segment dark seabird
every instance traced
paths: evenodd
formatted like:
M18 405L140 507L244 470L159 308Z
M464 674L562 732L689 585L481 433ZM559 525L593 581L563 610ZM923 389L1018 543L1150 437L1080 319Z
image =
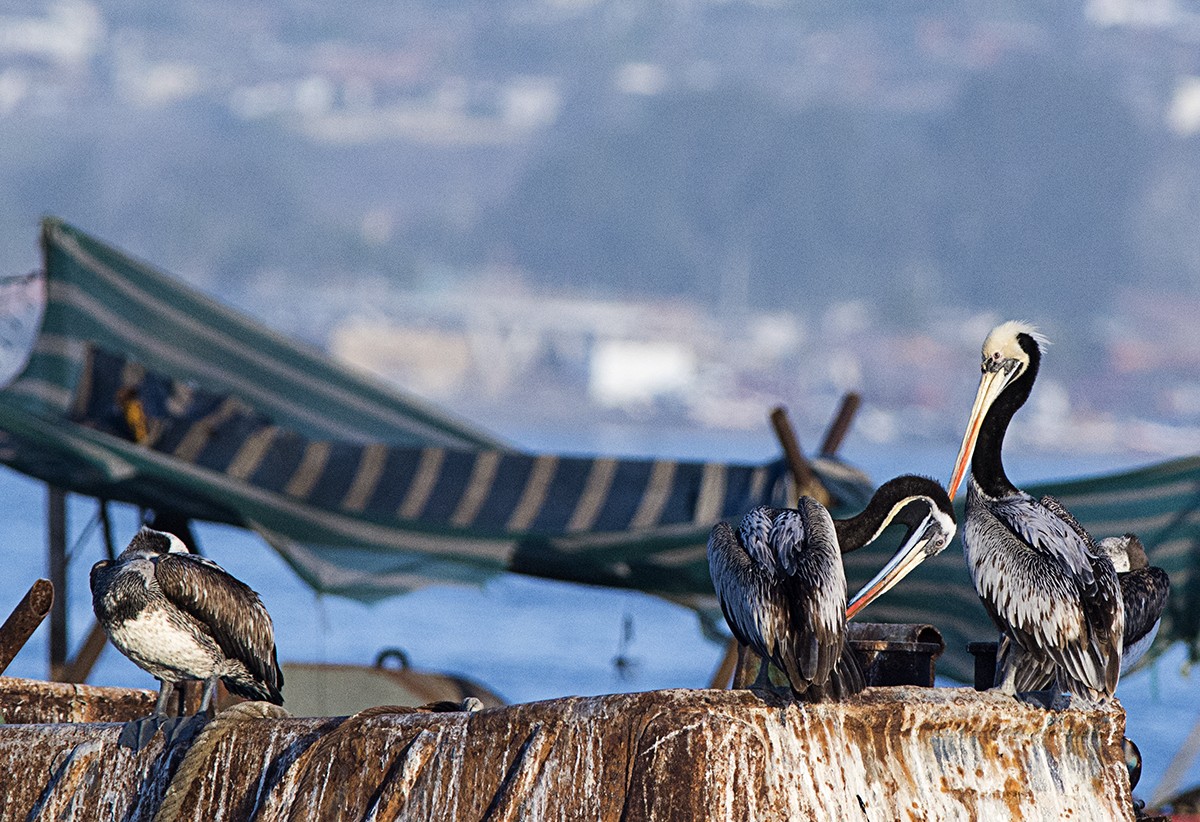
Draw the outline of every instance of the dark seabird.
M1157 634L1170 592L1170 580L1164 569L1150 565L1144 546L1135 534L1126 534L1119 537L1109 537L1099 541L1098 546L1111 560L1117 573L1125 612L1124 644L1121 665L1122 674L1136 665L1149 649Z
M1004 437L1013 415L1029 397L1041 362L1043 338L1029 325L1008 321L990 331L982 350L982 378L948 490L953 496L970 465L963 537L964 553L977 593L1002 636L998 661L999 689L1013 696L1025 682L1044 678L1056 681L1055 693L1032 698L1061 705L1054 695L1063 690L1086 702L1113 696L1118 683L1123 642L1124 610L1115 568L1073 517L1052 498L1037 500L1016 488L1007 478L1000 458Z
M188 679L206 682L199 713L206 713L213 701L217 680L223 681L230 692L244 698L282 704L283 677L277 659L271 619L256 592L210 560L190 552L176 536L143 527L117 559L97 562L90 575L94 614L114 645L134 663L161 681L159 696L148 728L128 730L141 746L166 717L166 706L175 684ZM123 742L133 741L123 733Z
M883 484L860 515L836 522L819 502L803 496L795 509L755 508L744 517L737 531L723 521L713 527L708 546L710 572L724 615L735 638L763 657L754 688L769 688L768 660L786 673L794 697L809 701L838 699L861 691L865 684L857 659L846 644L847 592L841 554L872 542L891 522L901 522L910 528L900 549L875 579L856 597L852 609L858 610L890 588L925 558L945 548L956 530L948 494L935 481L907 475Z

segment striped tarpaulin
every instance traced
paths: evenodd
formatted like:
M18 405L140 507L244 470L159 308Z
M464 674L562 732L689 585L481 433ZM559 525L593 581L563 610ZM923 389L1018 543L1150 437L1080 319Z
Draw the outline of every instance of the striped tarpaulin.
M283 339L174 280L57 220L43 223L46 301L44 318L26 366L0 395L0 462L69 490L255 529L316 589L363 599L376 598L436 582L477 583L503 571L646 590L716 614L705 554L708 531L718 518L735 518L757 503L782 501L786 495L782 462L757 465L522 453L429 406L356 374L289 340ZM862 473L825 459L814 466L818 475L848 506L860 505L871 488Z
M499 441L442 411L331 362L320 353L277 334L154 269L55 219L43 221L42 237L47 302L42 326L26 369L5 392L6 397L50 418L68 412L89 345L130 354L144 367L239 397L279 423L309 435L352 440L500 447Z
M90 431L137 443L180 464L250 486L280 506L305 506L313 515L353 519L383 529L398 529L443 544L438 552L478 553L515 570L591 582L619 578L632 561L647 569L696 565L685 576L656 587L691 594L704 583L704 539L714 521L737 516L760 502L781 498L783 463L761 465L531 454L493 449L398 445L309 438L276 423L237 397L213 392L145 369L124 356L92 346L86 349L70 420ZM257 522L289 551L286 524L275 518ZM121 402L135 401L145 421L140 435L133 430ZM668 539L671 554L646 549L652 539ZM675 547L682 537L693 543L681 551Z
M319 354L262 328L151 268L54 219L43 225L47 301L44 320L25 368L0 395L0 463L77 492L254 528L316 589L369 600L436 582L477 583L505 571L644 590L680 601L719 621L704 554L708 531L718 518L735 520L752 505L788 499L781 463L755 465L530 454L515 451L449 415L336 365ZM1169 571L1174 589L1158 647L1183 639L1196 649L1200 604L1191 586L1200 544L1200 456L1112 476L1030 487L1030 493L1056 495L1098 537L1131 531L1140 534L1153 561ZM954 545L866 609L865 620L934 623L948 640L938 671L966 681L972 674L964 643L995 636ZM852 514L865 504L871 485L863 474L837 462L817 459L813 469L839 502L835 515ZM901 535L845 557L849 589L855 590L879 569ZM147 419L144 434L133 432L117 397L122 388L133 388Z

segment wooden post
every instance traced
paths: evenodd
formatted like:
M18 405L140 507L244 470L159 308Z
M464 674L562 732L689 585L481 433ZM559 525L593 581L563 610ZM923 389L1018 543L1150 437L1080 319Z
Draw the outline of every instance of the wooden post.
M847 392L844 396L838 411L831 423L819 452L823 457L831 457L835 455L848 431L861 404L861 395L856 392Z
M4 671L50 611L55 598L53 585L47 579L39 579L33 585L0 628L0 675Z
M832 503L829 494L816 478L803 454L786 410L783 406L778 406L771 413L770 418L783 450L795 483L797 495L809 495L826 507Z
M66 544L67 534L66 511L66 491L48 484L47 490L49 578L53 586L54 594L50 617L49 658L50 680L62 681L65 674L68 653L67 646L68 639L67 606L68 597Z

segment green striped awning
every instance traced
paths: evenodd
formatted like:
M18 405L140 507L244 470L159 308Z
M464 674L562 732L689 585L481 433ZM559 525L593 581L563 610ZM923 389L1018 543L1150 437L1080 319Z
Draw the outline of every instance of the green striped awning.
M743 464L522 453L434 407L389 388L278 335L57 219L43 222L45 308L28 358L0 394L0 462L67 490L255 529L317 590L370 600L438 582L478 583L504 571L642 590L682 602L720 621L704 555L708 532L717 518L734 520L755 504L784 502L790 495L782 462ZM1200 456L1111 476L1029 487L1029 493L1056 495L1098 537L1136 531L1155 562L1171 573L1173 592L1158 647L1183 639L1196 652L1200 607L1191 585L1200 545L1200 463ZM939 671L965 681L972 675L964 643L995 636L971 585L959 549L953 545L868 608L866 620L933 623L948 640ZM813 470L835 498L835 515L852 514L864 505L872 487L864 474L834 460L816 459ZM875 574L897 542L898 535L845 557L850 591ZM10 346L6 325L0 322L0 360ZM131 399L145 424L130 421Z
M0 462L72 491L255 529L317 590L370 600L436 582L477 583L504 571L645 590L716 613L704 551L713 522L736 517L755 505L787 498L783 461L755 464L530 454L507 448L479 430L280 337L172 279L55 219L43 223L46 305L29 361L0 395ZM847 507L862 506L871 488L864 475L834 461L817 460L814 471Z

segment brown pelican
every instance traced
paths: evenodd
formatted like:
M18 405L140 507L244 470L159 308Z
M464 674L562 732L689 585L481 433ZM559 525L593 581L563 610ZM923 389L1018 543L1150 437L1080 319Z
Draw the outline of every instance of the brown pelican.
M1124 607L1125 618L1121 664L1122 673L1132 668L1145 654L1152 644L1157 634L1170 591L1169 577L1163 569L1150 565L1143 544L1136 535L1126 534L1119 537L1110 537L1100 540L1097 545L1111 560L1117 573Z
M1086 701L1113 695L1120 671L1124 614L1117 577L1111 561L1098 551L1084 529L1053 499L1036 500L1015 487L1006 475L1000 458L1004 436L1014 414L1029 397L1039 368L1044 340L1029 324L1007 321L991 331L983 344L981 381L948 490L953 497L970 464L963 542L964 554L978 595L1003 636L998 660L999 688L1012 696L1019 692L1020 679L1053 678L1061 689Z
M848 615L845 579L840 552L855 550L875 539L894 521L909 526L902 546L880 573L855 597L850 616L894 585L926 557L943 550L953 536L956 527L949 497L935 481L923 477L905 476L890 480L878 489L865 510L855 517L834 521L822 504L803 496L795 509L755 508L744 517L737 531L723 521L713 527L708 545L710 573L726 620L736 639L763 657L754 688L769 688L768 660L786 673L793 695L809 702L859 693L865 685L859 664L843 638Z
M187 679L206 682L199 713L206 713L212 702L218 678L237 696L281 704L283 679L277 660L271 619L256 593L212 561L189 552L181 540L174 535L143 527L116 559L95 563L90 576L94 612L113 644L134 663L161 681L160 693L152 716L127 726L121 742L136 748L141 747L165 720L167 703L176 683Z

